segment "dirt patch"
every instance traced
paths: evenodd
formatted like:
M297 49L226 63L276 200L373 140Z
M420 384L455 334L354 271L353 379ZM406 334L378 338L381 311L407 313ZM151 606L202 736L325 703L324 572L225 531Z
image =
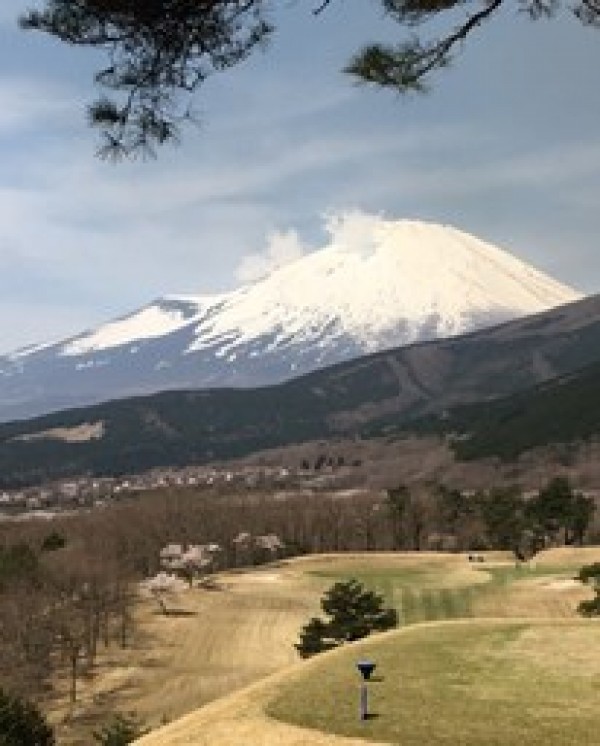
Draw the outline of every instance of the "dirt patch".
M572 578L568 578L566 579L559 579L551 581L552 582L545 583L543 587L549 590L557 591L568 590L581 587L581 583L577 580Z
M11 440L25 442L48 439L53 440L58 440L69 443L81 443L99 439L104 436L105 426L103 421L99 421L95 423L83 423L77 426L71 427L62 427L54 428L43 431L17 436Z

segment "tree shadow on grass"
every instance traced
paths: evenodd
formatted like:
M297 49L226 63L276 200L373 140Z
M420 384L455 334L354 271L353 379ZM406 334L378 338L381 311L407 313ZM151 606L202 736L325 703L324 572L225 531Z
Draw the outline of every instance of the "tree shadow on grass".
M213 591L218 591L222 592L227 590L225 586L211 578L209 579L205 579L198 582L195 587L200 590Z
M164 611L160 610L155 611L154 614L157 616L172 617L190 617L197 616L199 612L185 609L174 609L168 609Z

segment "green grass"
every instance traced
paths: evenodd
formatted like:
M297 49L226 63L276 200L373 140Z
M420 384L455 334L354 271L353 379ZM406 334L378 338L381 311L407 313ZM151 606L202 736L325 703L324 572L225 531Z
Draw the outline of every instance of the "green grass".
M465 618L471 616L473 599L485 592L489 592L488 586L496 583L496 575L489 577L483 584L476 569L470 584L464 583L453 586L447 563L424 561L421 565L410 567L370 567L363 561L362 565L357 563L355 567L312 571L311 575L322 579L326 578L333 582L354 577L366 587L383 596L387 605L397 609L402 624L412 624L424 621ZM465 567L468 560L464 559Z
M600 725L600 625L577 620L548 624L496 620L416 626L399 633L368 639L358 649L350 646L324 658L321 663L280 691L267 710L269 715L290 723L332 733L412 746L560 746L597 744ZM369 684L372 718L362 723L358 717L358 678L354 663L359 658L372 658L378 663L376 680Z
M449 620L490 615L483 612L486 605L494 604L506 597L511 589L525 582L573 577L576 567L569 563L514 566L512 562L498 563L484 563L472 566L472 578L453 585L448 563L423 561L421 565L408 567L367 567L363 562L350 567L343 566L333 569L311 571L310 575L333 582L341 579L356 578L368 588L383 596L387 605L396 608L402 625L409 625L423 622ZM528 616L525 612L516 616ZM455 558L467 562L466 558Z
M398 609L403 630L399 634L366 640L359 649L346 648L326 657L307 675L282 690L268 708L269 715L290 723L346 736L362 736L374 740L420 746L569 746L600 743L600 625L576 619L574 611L581 588L560 588L561 581L572 578L583 560L558 554L527 566L516 566L512 561L490 561L460 569L461 557L449 557L445 563L425 561L411 567L338 567L337 577L355 576ZM358 678L355 668L356 658L373 656L382 679L371 683L374 717L366 723L358 720ZM418 623L463 620L441 625ZM332 567L327 577L337 578ZM501 620L484 617L515 617Z
M582 565L600 560L600 548L550 550L537 557L530 568L516 568L508 554L490 553L482 564L470 564L465 556L416 553L309 556L258 571L225 576L228 592L205 598L197 616L171 621L178 627L169 630L163 669L138 689L135 706L139 713L164 711L169 701L180 712L244 683L222 679L223 665L257 678L293 659L298 663L276 677L199 710L189 718L144 739L148 746L185 746L196 744L280 746L284 744L335 746L339 733L409 746L593 746L600 742L600 624L576 618L576 603L590 595L589 589L568 582ZM300 663L292 648L301 626L318 610L318 599L334 581L355 576L384 595L401 612L402 628ZM372 708L377 717L362 723L358 720L359 677L354 663L367 655L377 660L377 680L370 683ZM458 620L418 624L425 619ZM321 730L299 731L294 725Z

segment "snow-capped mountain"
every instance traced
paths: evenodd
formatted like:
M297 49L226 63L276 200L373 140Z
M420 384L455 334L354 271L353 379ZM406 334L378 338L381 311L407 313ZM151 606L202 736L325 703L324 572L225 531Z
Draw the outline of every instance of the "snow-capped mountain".
M277 382L327 365L381 349L462 333L580 299L581 295L498 248L451 227L412 221L391 221L369 216L348 216L334 224L329 245L275 270L264 278L228 293L206 296L166 296L133 313L65 341L26 348L0 359L0 419L32 415L60 408L165 389L263 385Z

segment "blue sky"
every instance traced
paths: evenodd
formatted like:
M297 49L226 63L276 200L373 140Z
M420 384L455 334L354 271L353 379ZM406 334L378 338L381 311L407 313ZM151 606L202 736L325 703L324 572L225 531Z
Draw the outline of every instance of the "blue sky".
M296 255L325 243L324 218L331 213L361 210L396 218L417 218L449 223L503 247L586 293L599 290L600 106L596 74L600 66L600 32L582 28L566 11L557 21L531 23L511 8L471 40L450 70L436 76L431 94L406 98L355 84L340 72L351 53L367 40L400 39L403 31L381 17L376 3L338 0L316 20L311 16L311 0L280 1L274 18L280 27L268 50L238 68L212 78L194 100L202 125L185 130L181 147L163 149L157 160L114 165L95 159L96 135L85 125L85 105L97 95L91 81L98 57L16 28L15 15L35 1L11 0L0 8L0 353L28 343L61 338L129 311L162 294L211 292L235 287L253 266L268 266L269 253Z

